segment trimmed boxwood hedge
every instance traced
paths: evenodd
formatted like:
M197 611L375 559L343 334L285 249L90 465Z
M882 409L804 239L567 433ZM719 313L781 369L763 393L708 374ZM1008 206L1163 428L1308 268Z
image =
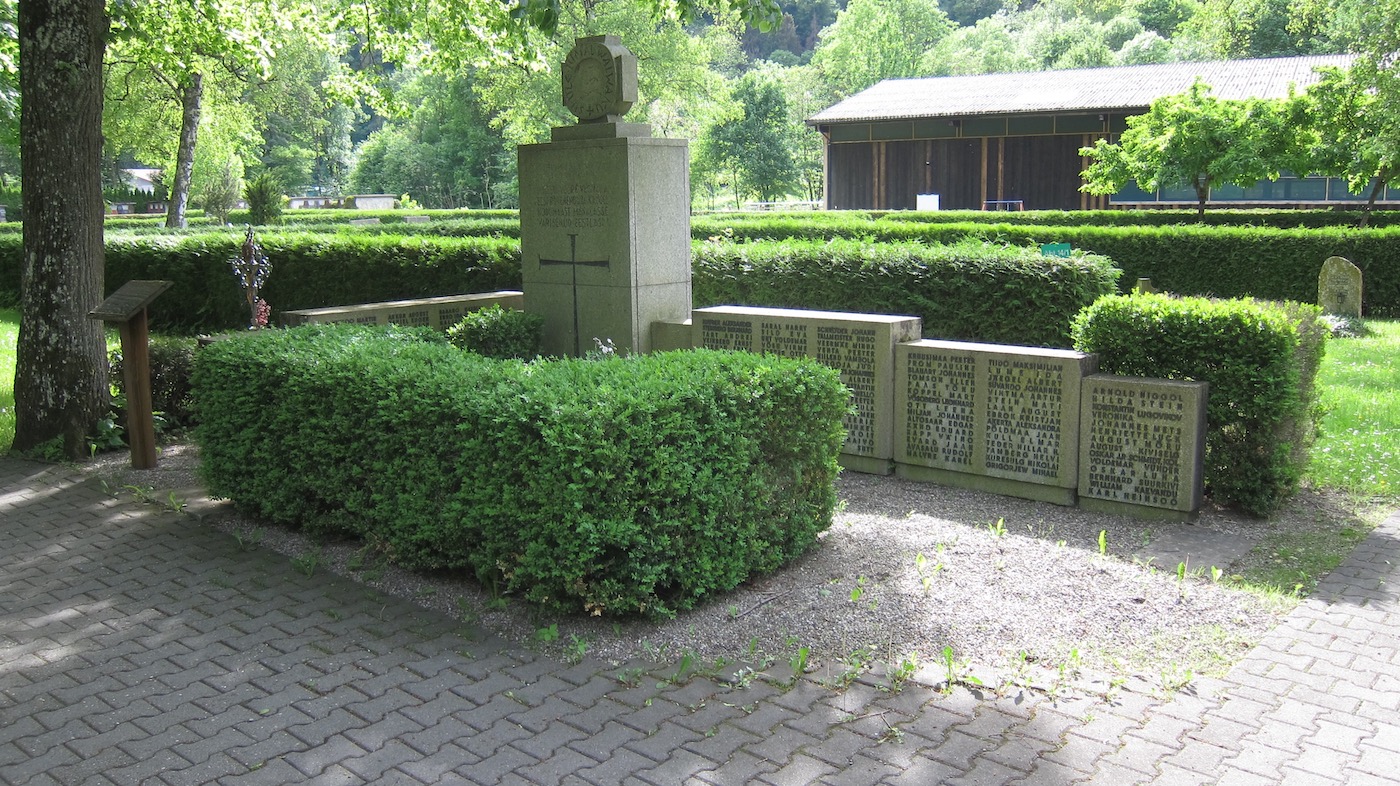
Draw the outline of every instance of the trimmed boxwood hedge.
M1233 505L1255 515L1267 515L1294 491L1308 463L1308 450L1315 436L1318 401L1315 379L1323 355L1327 333L1317 306L1147 295L1105 297L1083 312L1074 322L1074 348L1098 354L1100 371L1132 376L1209 382L1204 480L1208 492L1219 503Z
M831 522L835 501L834 481L849 397L836 372L812 362L738 353L695 351L597 360L497 361L462 352L418 330L317 325L243 334L200 350L192 383L199 421L195 434L209 491L273 520L366 539L409 568L471 570L486 584L552 608L603 614L671 615L758 573L770 571L806 550Z
M916 243L873 243L848 240L792 241L763 243L706 242L695 245L693 295L696 307L725 304L913 315L923 318L923 337L1062 347L1070 346L1069 323L1078 312L1101 296L1114 293L1119 271L1104 257L1076 253L1072 258L1043 257L1037 249L966 243L950 246L932 246Z

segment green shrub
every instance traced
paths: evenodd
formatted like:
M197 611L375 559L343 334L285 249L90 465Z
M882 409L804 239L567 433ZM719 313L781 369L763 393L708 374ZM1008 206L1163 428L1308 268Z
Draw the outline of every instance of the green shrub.
M1318 308L1296 304L1284 306L1249 300L1214 300L1145 295L1105 297L1083 312L1074 322L1075 349L1098 354L1100 371L1124 375L1209 382L1204 478L1208 493L1217 501L1256 515L1267 515L1294 491L1307 463L1307 450L1314 434L1317 396L1313 381L1322 356L1324 336Z
M200 420L196 434L210 491L276 520L368 538L410 568L471 570L485 583L548 607L596 613L667 616L803 553L830 523L835 503L834 480L849 395L835 372L810 361L701 350L602 360L494 361L424 339L422 331L317 325L240 335L200 350L193 382Z
M152 410L162 413L168 426L181 427L193 425L193 413L191 390L191 379L197 342L194 338L152 335L149 344ZM121 349L109 352L109 360L111 368L110 381L115 391L125 398L124 363Z
M248 206L249 223L256 225L278 224L286 199L282 192L282 185L271 172L263 172L247 182L244 193Z
M1063 347L1070 345L1069 325L1076 313L1099 297L1114 292L1118 271L1103 257L1079 254L1071 258L1044 257L1035 249L967 243L950 246L930 246L914 243L877 243L843 240L824 241L790 241L759 243L707 242L696 245L693 282L694 300L696 307L727 304L921 316L924 337Z
M530 360L540 354L544 321L542 316L518 310L505 310L497 303L488 307L467 313L459 323L448 329L447 336L450 342L460 348L491 358Z

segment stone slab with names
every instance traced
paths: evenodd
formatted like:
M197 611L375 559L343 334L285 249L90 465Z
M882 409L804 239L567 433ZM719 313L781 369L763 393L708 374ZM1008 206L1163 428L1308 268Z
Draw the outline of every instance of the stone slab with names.
M1195 519L1201 505L1208 383L1097 375L1085 377L1081 398L1081 427L1078 493L1081 508L1162 518Z
M894 455L897 473L906 478L961 486L1067 505L1074 505L1078 476L1080 392L1082 378L1097 371L1097 356L1067 350L923 339L896 347Z
M319 308L283 311L279 316L281 323L288 327L309 323L344 323L417 326L425 326L445 331L456 324L466 313L496 305L506 309L520 310L523 306L523 292L511 290L492 292Z
M636 95L636 59L613 35L578 39L562 69L565 105L581 120L578 125L553 129L550 142L518 147L522 275L526 310L544 317L543 350L546 355L581 355L594 347L594 339L611 341L619 350L649 352L653 322L685 320L691 306L690 213L688 148L686 140L653 138L649 126L620 122Z
M733 349L795 357L810 357L841 372L842 382L851 390L855 412L846 419L847 437L842 456L843 466L863 472L888 475L893 452L895 346L921 336L921 321L918 317L729 306L696 309L692 316L693 345L710 349Z
M1334 256L1326 259L1319 274L1318 293L1318 303L1324 313L1340 316L1360 318L1362 314L1363 278L1361 269L1344 257Z

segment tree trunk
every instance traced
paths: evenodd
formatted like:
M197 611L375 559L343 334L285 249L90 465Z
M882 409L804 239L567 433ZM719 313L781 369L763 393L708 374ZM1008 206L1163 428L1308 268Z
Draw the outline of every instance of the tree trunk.
M1383 192L1390 177L1389 169L1383 169L1373 181L1373 186L1370 192L1368 200L1363 210L1357 226L1358 229L1365 229L1369 225L1369 220L1379 196Z
M20 0L18 7L20 58L23 241L20 320L15 381L16 425L14 448L24 451L61 437L65 455L76 459L86 454L86 439L108 404L107 367L102 325L87 315L103 299L103 204L101 186L102 155L103 59L108 23L103 0Z
M202 102L202 74L193 71L181 88L182 122L176 159L175 176L171 188L166 223L166 228L185 228L187 224L186 212L188 203Z
M1198 181L1192 184L1198 198L1197 211L1198 222L1204 219L1209 193L1209 186L1208 181L1204 185Z

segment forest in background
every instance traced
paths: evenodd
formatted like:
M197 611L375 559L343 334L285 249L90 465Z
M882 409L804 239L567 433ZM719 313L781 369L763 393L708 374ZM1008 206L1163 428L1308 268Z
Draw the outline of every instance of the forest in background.
M816 112L885 78L1002 72L1341 52L1355 50L1366 34L1358 20L1370 0L1052 0L1019 3L975 0L782 0L780 21L766 32L716 13L694 21L659 20L633 0L561 0L553 34L528 29L519 52L464 47L445 52L390 39L393 20L345 13L343 6L311 0L223 0L215 13L183 17L178 10L206 5L155 0L120 18L108 47L104 123L108 185L120 185L120 169L146 165L163 171L163 189L173 188L183 162L191 207L219 207L239 198L248 182L270 176L286 195L397 194L429 208L507 208L516 206L515 145L548 139L549 127L573 122L560 102L558 67L576 37L614 33L639 57L640 98L627 120L652 124L657 135L691 139L692 191L698 208L732 208L746 201L817 200L821 193L821 139L803 121ZM14 1L3 0L0 17L0 188L19 187Z

